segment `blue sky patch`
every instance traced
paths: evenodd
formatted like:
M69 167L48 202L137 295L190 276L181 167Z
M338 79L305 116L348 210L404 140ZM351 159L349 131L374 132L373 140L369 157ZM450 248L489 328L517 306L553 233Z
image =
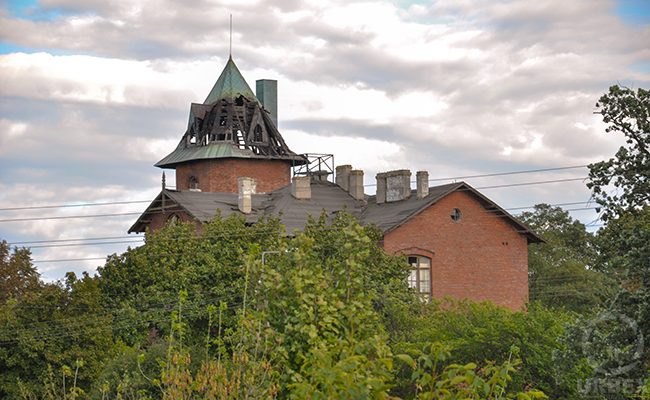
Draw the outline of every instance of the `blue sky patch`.
M37 0L11 0L7 2L7 7L10 15L18 18L39 21L51 21L66 14L59 9L50 9L41 7Z
M616 13L626 22L632 24L646 24L650 23L650 1L646 0L618 0L616 8Z
M633 63L629 66L631 70L636 72L643 73L650 73L650 60L643 60L645 61L640 61Z
M62 49L56 49L37 47L32 47L22 46L17 44L0 41L0 54L22 53L33 54L31 53L45 52L55 56L70 55L78 54L78 52L69 51ZM82 53L90 55L93 53L86 51Z

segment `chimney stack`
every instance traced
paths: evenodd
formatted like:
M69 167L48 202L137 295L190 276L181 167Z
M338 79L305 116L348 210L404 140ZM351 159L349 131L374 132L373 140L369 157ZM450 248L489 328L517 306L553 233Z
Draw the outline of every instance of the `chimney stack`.
M293 176L291 191L294 198L301 200L307 200L311 199L311 180L310 176Z
M363 175L364 175L362 170L352 170L349 174L349 192L351 196L357 200L364 200L365 195L364 192L363 179Z
M278 127L277 81L277 80L262 79L256 81L256 96L261 103L265 110L269 112L270 116L276 127Z
M416 195L417 199L421 199L428 196L429 192L428 171L418 171L416 174Z
M382 204L386 202L386 174L388 173L378 173L376 176L376 200L377 204Z
M336 167L336 184L340 187L347 192L349 192L349 183L350 173L352 170L352 165L341 165Z
M411 194L410 180L411 172L405 169L403 170L397 170L376 174L377 184L377 193L376 197L378 205L386 202L392 202L404 200L409 198Z
M256 194L256 180L252 178L246 177L238 177L238 207L241 212L245 214L250 214L252 211L252 194Z

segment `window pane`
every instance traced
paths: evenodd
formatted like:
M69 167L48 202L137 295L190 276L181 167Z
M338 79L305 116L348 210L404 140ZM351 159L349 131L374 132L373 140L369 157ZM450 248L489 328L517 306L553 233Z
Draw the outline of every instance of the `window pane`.
M408 263L413 266L417 266L418 262L418 257L409 256L408 259Z
M417 271L416 269L412 269L408 278L408 284L410 288L416 288L417 290Z
M430 293L431 288L430 285L430 269L428 268L422 268L424 269L419 269L420 277L420 284L419 291L423 293Z

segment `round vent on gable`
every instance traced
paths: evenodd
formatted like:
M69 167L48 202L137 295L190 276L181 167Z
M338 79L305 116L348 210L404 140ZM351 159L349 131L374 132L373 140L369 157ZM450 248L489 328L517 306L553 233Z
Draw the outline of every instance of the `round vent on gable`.
M462 213L460 209L459 208L456 208L452 209L450 216L453 222L454 221L456 223L460 222L460 221L462 218Z

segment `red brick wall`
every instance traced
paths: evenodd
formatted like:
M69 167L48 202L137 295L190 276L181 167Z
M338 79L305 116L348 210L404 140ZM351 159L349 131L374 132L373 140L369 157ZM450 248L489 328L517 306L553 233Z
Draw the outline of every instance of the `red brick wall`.
M177 166L176 171L176 190L189 190L189 177L194 176L199 180L199 189L205 192L223 192L238 193L237 177L250 177L257 180L257 193L272 191L290 183L291 176L289 162L276 160L244 159L218 159L216 160L205 160L195 161Z
M202 232L202 224L198 221L192 218L186 213L182 211L178 211L176 212L167 212L163 213L159 212L152 215L151 221L148 226L148 227L151 232L154 232L164 227L167 222L172 216L172 215L176 215L180 221L187 222L195 222L197 228L197 232Z
M439 298L447 296L478 301L489 300L497 304L516 310L522 310L528 299L528 269L527 240L502 218L486 211L472 195L466 192L455 192L444 198L403 225L384 236L384 247L387 252L421 255L431 258L432 295ZM450 213L455 207L462 211L462 219L457 223L451 220Z

